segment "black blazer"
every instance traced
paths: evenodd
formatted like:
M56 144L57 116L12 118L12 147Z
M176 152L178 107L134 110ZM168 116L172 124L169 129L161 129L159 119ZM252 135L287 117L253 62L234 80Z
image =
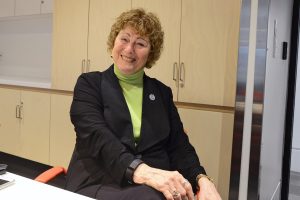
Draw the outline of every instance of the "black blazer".
M71 120L74 125L76 133L76 143L73 155L68 169L66 189L76 192L83 193L94 193L101 185L110 184L115 184L121 187L126 186L129 184L124 175L127 168L134 159L139 158L152 167L168 170L178 170L192 185L194 190L196 190L196 183L195 178L200 173L205 173L204 169L201 165L193 147L189 142L188 137L184 132L183 127L177 109L174 104L171 89L157 80L144 75L143 97L141 130L140 141L136 145L133 135L133 130L130 113L117 78L111 65L109 69L103 72L92 72L83 74L79 77L75 87L73 100L70 112ZM82 192L86 188L94 188L88 191ZM87 196L94 196L90 194Z

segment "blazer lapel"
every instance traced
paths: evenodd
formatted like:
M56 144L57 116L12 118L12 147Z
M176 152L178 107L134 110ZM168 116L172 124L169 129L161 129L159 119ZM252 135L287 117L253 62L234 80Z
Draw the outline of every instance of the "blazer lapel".
M113 132L120 140L123 144L133 150L135 149L134 139L133 134L133 128L130 113L126 101L122 92L122 88L120 86L118 79L114 73L112 65L108 70L103 73L103 77L101 87L104 109L104 116L108 124Z
M164 140L164 139L168 137L170 130L170 126L168 118L168 114L167 109L164 105L162 95L160 90L155 81L154 81L145 75L144 77L143 96L142 120L141 129L141 135L139 144L137 146L137 151L140 152L145 150Z

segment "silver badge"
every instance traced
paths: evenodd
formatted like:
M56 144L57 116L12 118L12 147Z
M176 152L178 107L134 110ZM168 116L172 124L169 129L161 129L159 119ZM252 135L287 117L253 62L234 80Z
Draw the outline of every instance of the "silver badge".
M150 94L149 97L150 100L154 101L155 99L155 95L154 94Z

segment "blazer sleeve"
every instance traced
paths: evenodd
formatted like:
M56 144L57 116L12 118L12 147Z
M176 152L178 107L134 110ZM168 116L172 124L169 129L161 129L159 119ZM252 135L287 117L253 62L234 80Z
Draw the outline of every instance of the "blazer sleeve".
M163 94L169 94L164 98L167 99L167 104L169 112L171 124L171 132L169 140L168 150L171 162L171 166L172 170L176 170L180 172L185 178L189 180L195 193L197 190L196 176L199 174L206 174L205 169L201 165L198 157L194 148L189 141L188 135L186 134L177 109L173 101L173 97L172 92L170 88Z
M86 158L93 158L104 164L104 165L108 172L118 183L122 182L126 169L134 159L134 157L122 143L115 136L110 128L108 127L103 114L104 110L101 98L101 73L90 73L82 74L78 79L75 87L73 100L70 112L71 120L74 125L76 133L76 148L78 153L79 159Z

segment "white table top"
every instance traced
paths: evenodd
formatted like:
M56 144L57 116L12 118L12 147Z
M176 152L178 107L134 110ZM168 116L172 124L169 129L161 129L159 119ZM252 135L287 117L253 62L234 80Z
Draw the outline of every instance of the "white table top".
M92 199L82 195L81 195L65 190L46 184L35 181L15 174L7 172L6 174L0 175L0 178L10 178L14 179L14 183L13 184L2 189L0 189L0 199L3 200L28 199L32 200L41 199L56 199L69 200L67 199L76 200L90 200Z

